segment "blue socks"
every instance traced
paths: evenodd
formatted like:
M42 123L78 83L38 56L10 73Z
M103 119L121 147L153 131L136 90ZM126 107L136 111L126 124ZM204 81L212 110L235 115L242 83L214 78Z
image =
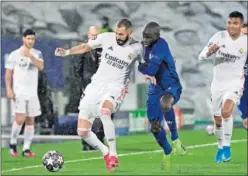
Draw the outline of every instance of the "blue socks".
M153 134L157 142L163 149L165 154L167 155L171 153L172 149L167 139L166 134L166 133L163 127L161 127L161 131L159 133Z
M171 110L167 112L164 112L164 117L167 123L171 133L171 140L173 141L179 138L178 135L177 129L176 120L174 112L174 110L172 107Z

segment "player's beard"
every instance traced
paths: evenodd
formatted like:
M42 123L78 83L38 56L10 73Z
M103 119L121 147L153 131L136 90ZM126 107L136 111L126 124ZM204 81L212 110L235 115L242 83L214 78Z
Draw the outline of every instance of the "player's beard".
M118 39L116 40L118 45L122 46L123 45L129 40L129 36L128 36L123 40Z
M33 48L33 44L31 43L24 43L24 46L29 49Z

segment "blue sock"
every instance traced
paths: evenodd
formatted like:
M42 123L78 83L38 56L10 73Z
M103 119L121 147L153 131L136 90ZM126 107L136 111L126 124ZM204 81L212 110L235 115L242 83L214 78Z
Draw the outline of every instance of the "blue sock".
M165 154L167 155L171 153L172 149L167 139L166 134L166 133L163 127L161 127L161 131L159 133L155 134L153 134L157 142L163 149Z
M167 123L171 133L171 140L173 141L179 138L178 135L177 129L176 120L174 112L174 110L172 107L171 110L167 112L164 112L164 117Z

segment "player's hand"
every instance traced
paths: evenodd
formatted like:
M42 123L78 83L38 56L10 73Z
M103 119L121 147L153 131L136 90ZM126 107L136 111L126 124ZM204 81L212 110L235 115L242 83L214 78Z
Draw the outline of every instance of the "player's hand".
M10 90L7 90L7 96L10 100L11 99L15 100L15 95L12 89L8 89Z
M145 75L145 80L146 80L150 79L152 83L152 84L156 85L157 84L156 79L154 76Z
M70 51L62 48L56 48L55 52L55 56L62 56L63 57L69 55L70 52L68 52Z
M210 47L209 48L207 54L206 52L207 56L210 56L218 51L219 47L219 46L215 44Z

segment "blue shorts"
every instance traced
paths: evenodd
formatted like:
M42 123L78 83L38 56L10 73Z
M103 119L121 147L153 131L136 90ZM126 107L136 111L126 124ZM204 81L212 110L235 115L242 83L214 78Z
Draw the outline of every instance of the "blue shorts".
M160 100L163 95L168 94L172 95L174 99L173 105L177 103L179 101L181 94L181 89L176 88L172 88L169 90L157 92L156 94L148 94L147 105L147 116L149 121L155 120L159 120L162 121L164 116L164 113L160 105Z
M239 103L238 108L241 114L241 118L244 119L246 119L248 116L248 90L246 89L245 89L242 96L240 100L240 105Z

